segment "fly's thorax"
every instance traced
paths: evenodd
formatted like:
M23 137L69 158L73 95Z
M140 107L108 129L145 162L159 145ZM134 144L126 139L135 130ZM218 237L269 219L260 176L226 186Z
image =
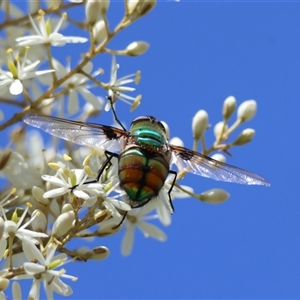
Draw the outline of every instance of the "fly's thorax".
M131 124L130 130L130 134L134 143L142 147L151 151L162 150L166 148L167 138L166 131L162 123L153 117L149 116L150 117L140 117L135 119Z

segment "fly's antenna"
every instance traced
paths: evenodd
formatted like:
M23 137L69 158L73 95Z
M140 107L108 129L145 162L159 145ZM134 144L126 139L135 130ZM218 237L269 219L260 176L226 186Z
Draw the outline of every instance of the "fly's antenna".
M114 92L113 96L108 96L107 98L111 105L111 107L114 117L116 121L121 127L124 131L127 131L125 127L122 124L118 118L116 114L116 112L113 105L114 103L117 99L117 96Z

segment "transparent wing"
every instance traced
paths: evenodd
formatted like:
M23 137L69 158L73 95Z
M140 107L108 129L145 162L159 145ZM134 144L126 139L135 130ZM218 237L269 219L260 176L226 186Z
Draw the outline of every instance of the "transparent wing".
M255 174L245 170L220 162L202 154L196 152L180 146L170 145L170 149L172 152L172 162L176 164L179 170L184 170L202 176L214 179L214 180L244 184L251 185L261 185L270 186L269 182L263 178Z
M48 133L52 135L79 145L87 146L97 148L101 148L105 150L114 151L120 151L122 147L123 141L128 135L126 131L113 127L97 124L91 123L87 123L59 118L47 116L32 115L23 120L24 122L31 126L39 128Z

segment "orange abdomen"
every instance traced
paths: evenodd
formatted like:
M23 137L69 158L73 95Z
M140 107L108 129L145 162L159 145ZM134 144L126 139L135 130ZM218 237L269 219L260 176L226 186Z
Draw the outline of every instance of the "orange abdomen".
M136 206L158 195L160 190L164 184L169 172L169 164L166 160L160 153L152 152L136 147L127 150L120 154L119 159L119 174L120 184L127 194L130 200L136 202Z

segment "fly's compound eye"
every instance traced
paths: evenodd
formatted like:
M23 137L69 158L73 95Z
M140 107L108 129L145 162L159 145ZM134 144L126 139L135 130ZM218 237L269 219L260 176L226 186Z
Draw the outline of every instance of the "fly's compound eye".
M166 133L166 129L164 125L154 117L152 116L141 116L136 118L132 121L131 126L140 122L152 122L150 123L155 124L159 126L163 131L164 132Z

